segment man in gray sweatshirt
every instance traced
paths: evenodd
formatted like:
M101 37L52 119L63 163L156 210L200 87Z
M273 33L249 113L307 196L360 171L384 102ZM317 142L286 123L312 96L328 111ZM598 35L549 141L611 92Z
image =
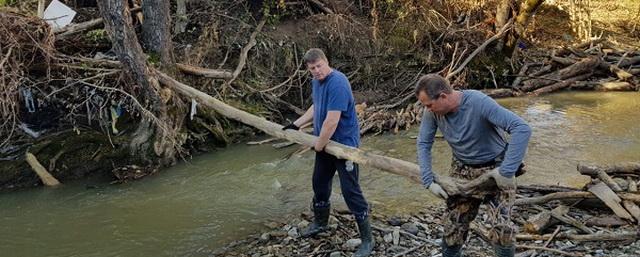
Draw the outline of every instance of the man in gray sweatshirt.
M515 252L515 235L517 230L510 217L516 189L515 174L523 168L522 163L532 131L524 120L512 112L504 108L491 98L481 92L474 90L453 90L447 79L435 74L429 74L420 78L416 85L416 95L426 109L422 118L417 144L417 153L424 186L437 196L446 200L447 213L444 219L444 237L442 243L442 257L461 257L461 249L467 237L470 223L475 218L482 203L488 203L488 221L491 225L490 236L496 255L500 257L513 257ZM437 128L439 129L452 149L453 157L450 173L452 177L471 180L487 172L496 180L497 188L474 195L449 195L433 179L431 150ZM511 135L509 141L505 136L505 132Z

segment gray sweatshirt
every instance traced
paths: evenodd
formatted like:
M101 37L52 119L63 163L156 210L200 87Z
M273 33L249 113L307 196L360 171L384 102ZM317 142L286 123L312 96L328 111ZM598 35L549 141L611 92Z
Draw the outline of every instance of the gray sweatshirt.
M523 160L532 131L528 124L521 118L512 112L502 107L494 100L481 92L474 90L462 90L462 98L457 111L441 116L436 116L432 112L425 110L421 123L417 144L417 154L424 186L428 187L433 181L431 149L433 144L436 131L438 127L452 149L454 157L466 164L483 164L499 158L503 160L499 168L500 174L506 177L513 177ZM511 134L511 140L507 142L504 132Z

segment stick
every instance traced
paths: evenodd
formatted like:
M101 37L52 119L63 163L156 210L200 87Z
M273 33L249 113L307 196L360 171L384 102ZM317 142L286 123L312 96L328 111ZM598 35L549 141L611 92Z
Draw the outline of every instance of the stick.
M404 256L414 251L415 251L420 248L424 247L426 244L427 243L423 243L416 246L394 255L392 256L395 257Z
M205 77L212 78L230 79L234 76L232 72L227 70L210 69L194 66L188 64L176 63L176 67L181 71L188 74L197 75Z
M334 14L334 12L323 4L323 3L318 0L310 0L310 2L314 4L317 7L323 11L324 13L329 14Z
M547 240L543 246L544 247L548 247L548 245L552 242L555 237L559 232L562 226L558 226L554 232L552 233L551 237ZM536 250L533 250L533 252L531 256L528 257L536 257L538 253L537 252Z
M542 196L517 199L516 198L515 205L526 205L543 204L550 201L555 200L569 200L590 199L594 199L597 197L590 192L580 191L573 191L571 192L562 192L552 193ZM632 201L638 203L640 202L640 194L626 193L621 192L617 195L623 199Z
M38 176L39 176L44 185L49 186L56 186L60 185L60 182L47 171L40 163L34 155L28 152L26 154L26 160L27 162Z
M263 18L258 25L255 30L250 36L250 38L248 44L243 47L243 48L240 55L238 64L232 75L233 75L231 79L227 82L227 85L230 85L238 76L244 67L248 56L248 52L250 51L252 47L256 45L256 37L259 32L260 34L260 32L265 24L267 19Z
M567 256L576 257L580 257L584 255L580 254L575 254L560 250L546 247L536 246L522 245L518 245L515 247L522 249L531 249L547 251L556 253ZM534 256L536 255L531 255Z
M513 19L511 19L500 30L499 32L487 40L481 45L465 59L465 61L452 72L448 74L447 73L446 79L449 79L458 73L461 72L464 67L477 55L485 48L491 43L499 38L501 38L507 31L511 29L513 23Z

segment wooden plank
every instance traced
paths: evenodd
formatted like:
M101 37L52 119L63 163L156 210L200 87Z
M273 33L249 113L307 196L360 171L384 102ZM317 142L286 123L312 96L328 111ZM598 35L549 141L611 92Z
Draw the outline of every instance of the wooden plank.
M623 200L623 204L627 211L635 218L637 223L640 224L640 207L633 202L627 200Z
M633 220L633 218L620 204L622 200L607 185L603 182L598 182L597 184L590 186L588 190L605 203L608 207L612 209L616 215L624 219Z

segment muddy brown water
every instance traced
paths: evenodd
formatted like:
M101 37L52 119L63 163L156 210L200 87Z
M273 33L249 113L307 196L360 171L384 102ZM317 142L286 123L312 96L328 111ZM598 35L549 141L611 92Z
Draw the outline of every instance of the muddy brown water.
M220 151L196 157L144 180L110 186L108 179L97 177L68 183L57 189L37 188L0 195L0 257L33 256L206 256L220 246L264 229L262 224L271 220L283 220L307 209L311 195L310 180L313 155L309 153L287 159L282 158L298 148L276 150L269 145L252 146L236 145ZM590 93L565 93L537 98L504 99L499 102L524 117L533 128L534 132L527 156L528 172L518 181L522 184L554 184L579 186L587 181L575 168L578 162L599 163L611 163L640 160L640 93ZM366 195L373 206L374 211L386 214L400 214L418 210L424 205L441 204L418 185L410 183L407 179L362 166L361 182ZM363 148L394 157L415 161L415 136L417 132L416 128L394 135L382 135L364 139ZM435 171L446 172L450 161L450 151L444 140L437 140L434 149ZM332 202L344 206L337 183Z

